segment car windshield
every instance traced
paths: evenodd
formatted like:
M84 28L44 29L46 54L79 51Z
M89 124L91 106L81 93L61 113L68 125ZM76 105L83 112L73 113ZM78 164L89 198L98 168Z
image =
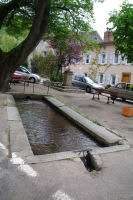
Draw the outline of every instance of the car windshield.
M16 69L16 71L25 73L30 74L30 73L26 68L20 67Z
M89 83L94 83L94 81L92 81L89 77L85 77L85 78L88 84Z
M29 72L27 69L23 68L20 68L22 69L22 72L26 73L30 73Z

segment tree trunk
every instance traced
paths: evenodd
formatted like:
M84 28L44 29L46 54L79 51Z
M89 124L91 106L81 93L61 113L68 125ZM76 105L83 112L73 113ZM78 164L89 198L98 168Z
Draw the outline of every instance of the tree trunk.
M15 70L18 67L23 63L26 58L33 50L38 44L45 32L47 28L48 22L49 13L50 7L50 0L38 0L38 4L36 9L34 21L29 34L25 40L18 46L14 49L7 53L0 51L0 91L4 91L8 89L8 81L11 76L11 75Z
M58 77L58 75L61 68L62 70L62 65L59 64L57 67L56 72L56 77Z

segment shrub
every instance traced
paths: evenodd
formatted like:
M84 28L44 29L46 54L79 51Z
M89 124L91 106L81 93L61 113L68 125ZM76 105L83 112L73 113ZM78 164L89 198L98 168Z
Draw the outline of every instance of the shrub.
M50 80L54 82L63 82L64 80L64 74L63 73L59 73L57 78L54 73L50 75Z
M108 83L105 87L105 89L107 89L111 87L110 83L109 85Z

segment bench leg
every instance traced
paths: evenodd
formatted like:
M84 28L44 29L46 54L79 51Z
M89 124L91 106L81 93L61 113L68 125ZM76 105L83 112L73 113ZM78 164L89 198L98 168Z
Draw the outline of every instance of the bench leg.
M107 104L109 104L109 97L107 97L108 99Z

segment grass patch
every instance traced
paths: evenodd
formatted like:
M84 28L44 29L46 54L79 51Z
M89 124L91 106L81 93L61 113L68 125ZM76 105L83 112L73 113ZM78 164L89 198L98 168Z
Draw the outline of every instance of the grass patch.
M112 130L111 130L108 128L106 128L106 129L115 135L121 138L122 138L122 136Z
M56 98L54 95L48 94L46 95L45 96Z
M95 124L100 125L98 126L103 126L101 123L96 120L94 120L90 118L86 115L83 114L78 111L78 109L74 108L68 104L64 104L67 106L77 113L81 115L82 116ZM64 103L63 101L62 103Z
M96 170L92 170L91 173L96 173L97 171Z

